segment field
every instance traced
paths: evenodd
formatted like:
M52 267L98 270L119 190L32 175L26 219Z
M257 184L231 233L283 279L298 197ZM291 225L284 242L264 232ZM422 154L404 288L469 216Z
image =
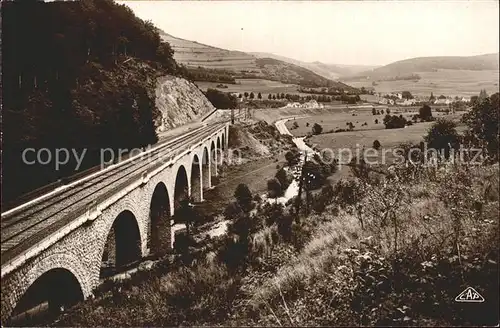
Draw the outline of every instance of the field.
M195 82L201 90L205 91L209 88L217 89L224 92L232 92L236 93L253 92L257 99L257 95L260 91L264 99L267 99L268 94L285 93L307 95L307 94L298 93L297 89L299 85L291 84L285 84L278 81L274 81L262 79L236 79L237 84L225 84L228 88L219 88L215 87L220 83L199 81Z
M371 150L365 154L365 159L371 161L372 164L379 163L393 163L397 158L394 149L404 143L417 143L421 141L433 123L429 122L418 123L399 129L386 129L382 123L384 115L372 115L371 109L359 109L355 112L357 116L353 116L347 109L337 109L337 112L320 114L288 121L286 125L291 133L297 136L304 136L311 132L314 123L320 124L323 128L323 134L311 136L308 140L310 144L320 149L330 149L336 158L340 159L343 164L348 163L354 156L358 157L366 149L372 148L373 142L377 139L381 145L381 151ZM433 112L433 116L450 119L458 123L458 132L463 131L464 127L460 125L459 120L462 113L450 114ZM350 175L350 168L343 167L329 179L333 182ZM326 133L330 130L347 127L345 122L352 122L355 126L353 131L333 133ZM398 114L410 120L417 111L398 111L391 108L391 114ZM300 126L295 129L291 128L295 121ZM375 119L379 120L378 124L373 123ZM365 126L360 125L365 122L369 124Z
M174 58L177 62L185 65L189 67L196 67L200 66L213 69L238 70L257 70L256 62L254 57L246 53L235 51L231 51L202 44L196 42L174 37L165 33L161 33L162 40L169 43L174 51Z
M376 81L377 85L373 86L371 80L348 81L351 86L359 88L364 87L375 87L375 92L388 93L407 90L416 95L427 96L432 92L437 96L442 94L448 96L470 96L479 94L481 89L485 89L490 94L498 92L499 84L499 70L472 71L464 70L438 70L435 72L414 72L421 76L421 80Z

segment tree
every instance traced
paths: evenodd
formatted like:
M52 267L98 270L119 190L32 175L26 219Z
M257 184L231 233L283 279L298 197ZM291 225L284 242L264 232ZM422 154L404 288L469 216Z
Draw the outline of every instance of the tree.
M244 212L248 212L251 210L252 204L252 197L253 199L251 192L246 184L240 183L237 187L234 193L234 197L236 198L238 204Z
M386 110L386 114L388 114L389 115L391 111L390 110L388 107Z
M372 115L376 115L377 113L376 109L374 108L372 108Z
M284 168L280 168L277 172L275 176L275 177L279 182L284 192L284 190L286 190L292 181L292 179L290 175L288 174L287 173Z
M287 162L290 167L295 165L299 163L300 158L300 154L297 148L291 148L293 149L289 151L285 154L285 158Z
M239 92L238 98L242 99L240 98L242 98L242 94L240 93Z
M276 178L272 178L267 181L267 189L271 198L276 198L282 195L282 187L280 183Z
M373 145L372 145L374 149L379 150L381 146L380 142L378 140L374 140Z
M253 92L251 92L249 96L250 99L254 99L255 96Z
M431 91L431 94L429 98L429 101L432 102L435 100L435 97Z
M244 92L244 97L247 98L248 98L249 94L248 92Z
M412 94L408 91L403 91L402 94L402 98L405 99L412 99L414 98Z
M312 128L312 133L316 135L321 134L323 130L322 126L320 124L316 123L315 123Z
M268 94L268 99L271 100L272 99L272 95L270 94Z
M275 100L276 100L276 95L272 95L272 99Z
M490 97L481 102L475 102L470 112L463 115L463 120L467 125L470 130L470 133L479 140L482 144L486 145L489 154L498 159L499 139L499 93L495 93Z
M443 153L446 159L449 157L450 150L457 147L459 142L459 138L458 134L456 130L456 124L452 121L440 118L433 125L428 132L424 139L428 144L428 148L431 148Z
M432 119L432 111L430 106L426 104L424 104L419 110L419 116L422 120L427 121L433 120Z
M375 119L374 123L377 124L379 123L378 119Z
M403 128L407 123L406 119L404 117L395 115L391 116L392 115L387 114L384 118L383 122L385 126L386 129Z
M218 90L209 88L205 94L205 95L215 108L222 109L227 109L236 108L238 103L236 97L229 93L225 93Z
M259 92L257 97L259 100L262 99L262 94Z
M281 93L280 98L283 99L285 98L285 94L283 93Z
M479 94L478 100L481 101L486 100L488 97L488 95L485 89L482 89Z

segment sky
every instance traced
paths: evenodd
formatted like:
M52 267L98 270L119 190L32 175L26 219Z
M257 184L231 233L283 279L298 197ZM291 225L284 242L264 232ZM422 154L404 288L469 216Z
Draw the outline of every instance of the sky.
M167 33L174 36L226 49L250 52L268 52L304 61L319 61L327 63L358 65L384 65L402 59L425 56L465 56L499 52L499 2L478 0L444 1L272 1L137 1L116 1L130 7L138 17L152 22Z

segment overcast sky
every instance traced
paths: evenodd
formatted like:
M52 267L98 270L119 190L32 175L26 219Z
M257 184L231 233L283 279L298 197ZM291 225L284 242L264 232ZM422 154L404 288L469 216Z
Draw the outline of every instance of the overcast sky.
M150 20L158 27L174 36L232 50L255 52L269 52L305 61L320 61L328 63L364 65L382 65L408 58L423 56L463 56L499 52L499 1L441 1L382 1L378 2L274 1L117 1L128 5L141 19Z

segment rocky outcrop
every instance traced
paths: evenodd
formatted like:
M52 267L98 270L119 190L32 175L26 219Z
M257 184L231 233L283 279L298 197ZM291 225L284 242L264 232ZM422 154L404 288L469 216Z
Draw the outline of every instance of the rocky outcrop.
M164 76L157 79L156 88L156 107L161 113L161 117L155 118L155 125L158 132L164 131L187 123L202 117L216 108L212 105L200 90L192 83L184 79L172 76Z

